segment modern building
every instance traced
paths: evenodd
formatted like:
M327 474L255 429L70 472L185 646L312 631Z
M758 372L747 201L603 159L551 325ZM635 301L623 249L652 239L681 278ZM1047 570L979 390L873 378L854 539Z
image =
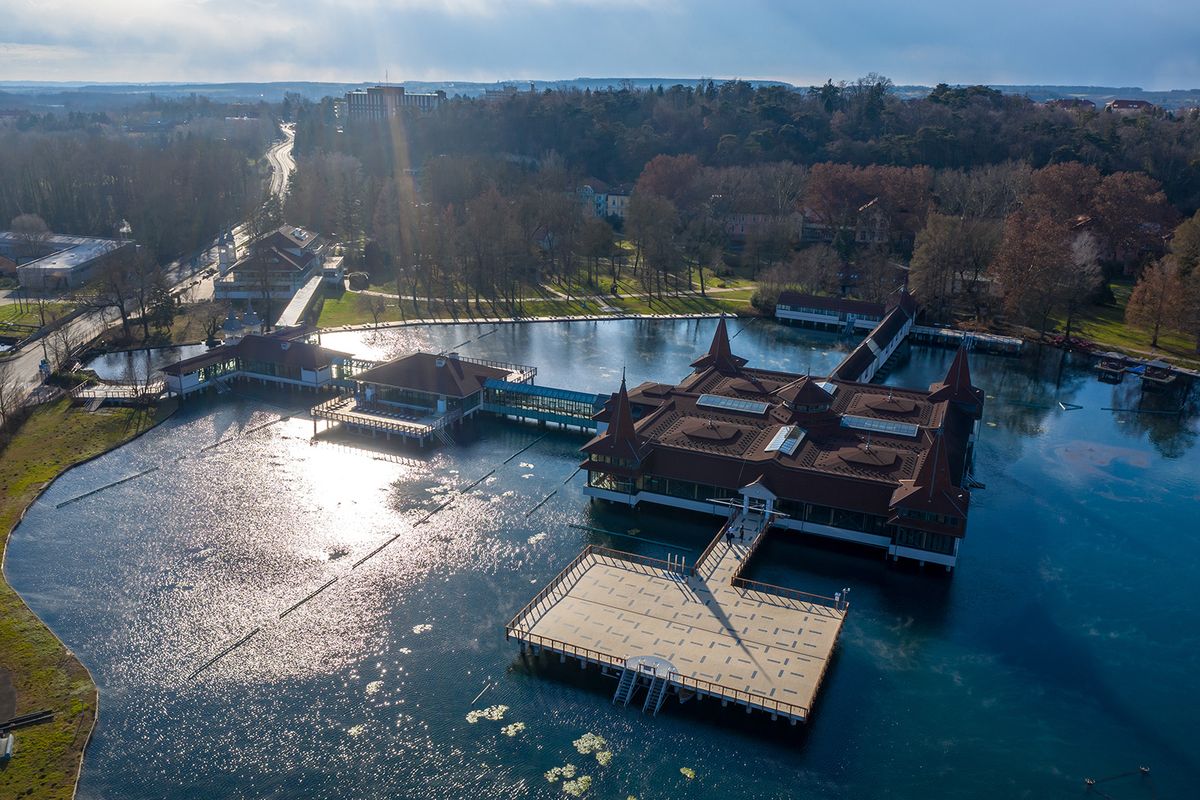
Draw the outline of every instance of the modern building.
M299 227L284 225L250 245L245 255L230 266L214 283L214 295L215 299L242 300L289 299L313 276L322 274L326 261L327 244L323 237Z
M777 528L875 546L893 557L954 568L965 531L970 498L967 482L977 424L985 397L971 383L965 350L959 350L945 379L923 391L751 368L731 351L725 323L721 319L708 352L692 363L694 372L677 385L647 382L628 391L624 383L598 417L600 433L585 445L588 496L634 506L647 503L723 516L738 508L773 516Z
M379 85L349 92L345 96L346 118L351 121L372 120L376 121L388 119L398 116L405 109L415 109L421 111L432 111L447 100L446 92L440 90L432 93L422 93L408 92L403 86Z
M50 234L32 243L12 232L0 232L0 257L16 262L15 274L23 287L36 290L77 288L93 280L102 266L135 245L127 240L54 234Z
M232 381L247 380L289 388L301 388L315 391L335 388L338 381L345 379L351 359L350 355L292 338L286 334L265 336L255 333L244 333L245 325L234 318L222 326L226 332L225 343L202 354L162 368L168 393L182 397L211 388L228 386Z

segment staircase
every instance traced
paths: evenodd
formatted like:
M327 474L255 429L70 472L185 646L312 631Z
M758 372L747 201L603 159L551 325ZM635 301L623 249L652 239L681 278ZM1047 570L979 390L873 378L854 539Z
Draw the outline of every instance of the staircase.
M627 706L637 686L638 672L636 669L623 668L616 691L613 698L613 704L621 703L623 705Z
M665 700L667 692L667 683L666 679L655 675L652 680L651 684L642 708L644 713L652 708L652 715L657 715Z
M439 427L434 429L433 434L442 444L449 446L453 446L455 442L445 427Z

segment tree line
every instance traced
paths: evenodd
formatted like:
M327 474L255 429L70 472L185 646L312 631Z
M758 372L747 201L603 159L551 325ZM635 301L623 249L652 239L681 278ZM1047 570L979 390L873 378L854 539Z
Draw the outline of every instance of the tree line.
M199 247L223 228L237 222L263 198L262 171L255 165L275 132L272 117L236 122L225 119L227 108L197 101L173 104L155 100L154 106L128 110L114 120L115 114L28 115L0 128L0 220L9 220L26 213L41 216L54 232L113 237L124 222L129 224L130 234L162 262Z
M524 92L497 102L456 100L429 114L410 113L378 125L336 119L332 102L295 105L299 167L288 203L287 217L343 238L371 272L396 280L396 293L517 303L524 287L583 273L589 286L611 290L628 274L651 296L697 286L703 293L707 274L739 268L760 281L757 304L768 309L782 288L881 299L905 279L917 290L931 319L1003 317L1042 330L1063 319L1069 337L1080 309L1106 297L1107 279L1133 275L1172 252L1172 230L1200 201L1200 121L1195 114L1121 116L1101 111L1053 108L982 87L938 87L922 100L901 100L891 93L888 79L873 75L848 84L827 83L801 92L737 82L641 90ZM633 190L625 220L581 215L576 189L609 183ZM1168 305L1163 319L1180 316ZM613 228L627 239L619 248ZM1181 282L1192 271L1180 265Z

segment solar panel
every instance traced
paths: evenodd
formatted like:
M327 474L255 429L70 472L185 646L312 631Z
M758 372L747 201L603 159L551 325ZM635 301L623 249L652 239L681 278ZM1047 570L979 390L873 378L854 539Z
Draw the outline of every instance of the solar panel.
M872 418L847 415L842 417L841 422L842 427L873 432L910 437L916 437L919 432L919 426L915 424Z
M769 407L767 403L751 401L717 395L703 394L697 400L697 406L706 408L743 413L760 415L765 413Z
M781 426L764 449L765 452L782 452L787 455L793 455L798 447L802 442L806 434L805 429L792 425Z

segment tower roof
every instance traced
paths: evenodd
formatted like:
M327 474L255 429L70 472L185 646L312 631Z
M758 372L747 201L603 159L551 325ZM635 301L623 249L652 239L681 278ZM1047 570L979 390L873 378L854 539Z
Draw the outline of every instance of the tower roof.
M807 375L778 388L773 394L793 408L800 407L829 406L832 400L831 394L819 385L818 381Z
M640 440L636 432L624 375L619 390L615 397L614 405L610 414L608 427L605 432L584 446L586 452L639 462L641 454Z
M944 381L930 385L929 399L934 402L949 401L982 409L984 392L972 385L966 349L961 346L957 351Z
M725 318L720 317L713 339L707 352L690 365L696 369L715 368L723 372L736 372L747 363L746 359L733 355L726 325Z
M913 478L899 481L900 485L892 494L891 507L902 506L906 508L965 519L969 503L969 493L954 484L949 464L948 448L941 430L931 434L932 439Z

